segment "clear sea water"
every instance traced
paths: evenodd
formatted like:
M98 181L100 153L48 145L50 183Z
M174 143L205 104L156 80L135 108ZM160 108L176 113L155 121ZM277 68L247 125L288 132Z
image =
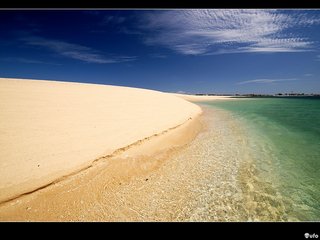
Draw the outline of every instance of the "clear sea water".
M274 215L281 215L274 218L281 221L320 221L320 98L312 97L289 97L287 98L253 98L236 101L216 101L203 103L204 105L225 110L231 113L233 117L242 122L248 139L247 146L251 153L251 166L255 167L251 172L251 176L246 177L243 184L250 184L250 188L246 188L246 193L256 205L266 202L260 209L255 210L260 212L269 211L274 211Z

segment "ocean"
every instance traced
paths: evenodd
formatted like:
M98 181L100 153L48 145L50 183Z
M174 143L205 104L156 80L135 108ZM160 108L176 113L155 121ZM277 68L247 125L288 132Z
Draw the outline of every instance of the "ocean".
M238 220L295 221L320 221L320 97L275 97L273 98L249 98L242 100L230 101L215 101L200 103L210 108L224 110L240 123L244 130L245 147L248 154L242 160L242 166L238 178L244 195L246 217L240 216Z

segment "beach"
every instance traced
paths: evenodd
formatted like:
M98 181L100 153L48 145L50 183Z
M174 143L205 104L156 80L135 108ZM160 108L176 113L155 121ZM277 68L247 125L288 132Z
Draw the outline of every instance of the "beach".
M231 157L227 168L223 155L225 136L235 141L232 134L227 134L231 127L226 122L230 117L223 112L208 110L204 117L202 108L184 100L207 101L207 97L164 93L149 90L121 87L51 81L11 79L1 79L1 144L1 190L0 221L174 221L201 220L200 213L195 214L199 193L206 194L208 189L207 182L212 170L220 172L211 184L218 184L223 191L225 184L218 179L223 175L234 179L232 172L237 171L238 162L236 157ZM207 152L206 147L213 136L216 141L212 148L212 157L218 161L210 162L209 158L201 156ZM216 214L212 220L222 220ZM213 120L208 131L208 120ZM210 100L222 98L210 96Z
M0 205L0 221L6 221L222 221L239 219L239 215L235 214L243 203L241 196L241 189L237 180L237 174L243 150L241 148L243 141L241 129L226 112L204 109L205 113L195 121L191 121L174 130L145 141L113 156L96 162L93 166L68 177L63 180L30 194L25 195L4 204ZM227 215L223 213L223 208L234 206ZM225 194L236 194L237 200L225 197ZM233 144L231 148L224 143Z
M304 222L319 221L320 211L320 91L319 44L320 11L305 9L280 10L256 9L132 9L90 9L61 11L1 9L0 70L0 222ZM319 237L311 228L303 235L307 238ZM283 230L284 237L301 233ZM221 230L222 236L234 232Z
M30 193L35 192L90 167L95 163L129 149L131 147L151 138L174 130L196 119L201 113L201 108L178 97L165 93L150 90L104 85L49 81L10 79L0 78L0 135L0 201L3 203Z
M1 120L0 179L0 221L121 221L303 221L318 220L318 198L317 166L319 157L318 140L319 100L306 98L293 99L273 98L234 98L226 96L202 96L166 93L150 90L115 86L38 80L0 79ZM308 126L301 124L308 119ZM298 147L303 146L304 151Z

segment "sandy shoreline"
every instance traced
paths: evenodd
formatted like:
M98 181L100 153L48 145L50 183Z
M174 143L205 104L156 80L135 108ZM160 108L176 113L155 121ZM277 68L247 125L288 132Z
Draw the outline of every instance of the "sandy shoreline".
M242 189L239 185L238 173L241 153L245 145L241 128L227 112L219 110L209 110L204 106L204 113L193 121L189 121L177 128L154 137L103 161L99 161L90 168L53 185L4 204L0 204L0 221L209 221L239 220L241 215L246 213L242 211L242 206L247 203L242 198ZM229 214L224 214L226 209ZM238 197L233 198L230 194Z
M0 202L6 201L49 184L62 177L92 165L94 160L114 154L119 149L125 150L128 145L139 144L141 140L146 140L151 137L164 134L171 129L179 128L194 119L201 114L201 108L191 103L170 94L150 90L90 84L70 83L50 81L6 79L1 78L0 83L0 160Z
M237 126L224 111L209 110L210 114L201 112L206 109L192 103L214 100L230 100L229 96L198 96L163 93L149 90L88 84L24 80L0 79L1 121L1 145L0 153L1 165L0 186L2 202L0 206L0 221L179 221L208 219L222 220L215 212L208 217L197 208L200 192L205 199L218 199L208 196L207 187L216 184L219 190L214 189L215 196L227 191L238 191L239 187L224 184L219 177L226 177L233 181L238 165L233 151L225 155L224 142L235 141L234 136L228 131L238 131ZM56 144L49 144L48 139L54 140ZM50 149L55 154L50 157ZM227 203L218 202L217 206ZM32 156L31 160L23 156ZM211 178L209 186L207 180ZM226 168L227 161L230 166Z

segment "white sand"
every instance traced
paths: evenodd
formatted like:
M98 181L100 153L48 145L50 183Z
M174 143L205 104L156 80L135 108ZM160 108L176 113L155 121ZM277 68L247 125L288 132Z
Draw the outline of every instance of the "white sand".
M191 102L199 102L215 100L234 100L235 98L230 97L232 96L214 96L196 95L178 94L172 94L174 95L181 98Z
M201 108L171 94L164 93L150 90L102 85L33 80L9 79L0 78L0 201L5 201L50 183L57 179L90 165L96 159L111 154L116 150L127 146L137 141L162 132L185 122L201 113Z

